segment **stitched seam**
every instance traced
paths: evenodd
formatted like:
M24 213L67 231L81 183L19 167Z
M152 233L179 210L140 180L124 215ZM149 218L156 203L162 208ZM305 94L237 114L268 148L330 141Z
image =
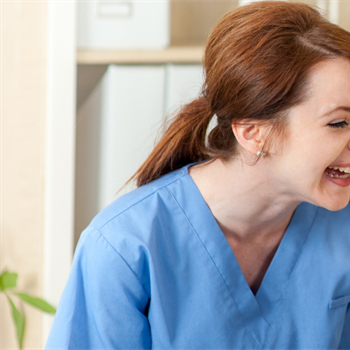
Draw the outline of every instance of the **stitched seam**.
M148 198L153 195L157 192L166 187L181 179L185 175L184 171L183 174L178 177L169 183L168 183L163 186L156 189L151 193L145 197L144 197L138 201L139 202L134 203L122 211L111 218L107 221L98 229L96 230L100 230L101 229L111 221L118 217L120 215Z
M193 226L191 222L187 216L184 210L179 203L176 198L172 191L168 188L167 189L181 210L187 221L194 232L197 238L201 243L208 256L219 275L224 284L229 295L239 315L241 316L244 327L252 339L259 349L262 349L251 334L244 321L241 313L236 304L224 279L218 268L212 258L201 239L200 238L197 232Z
M119 256L124 262L128 267L130 270L135 276L139 282L148 298L150 298L150 296L137 274L135 272L124 258L115 248L101 232L97 229L93 227L91 228L94 228L108 244Z
M317 208L313 221L310 227L309 232L306 238L300 251L300 253L295 263L288 279L281 293L281 296L278 302L274 316L270 326L267 333L263 347L264 350L270 334L270 333L276 317L278 313L278 310L282 301L284 297L284 294L289 284L290 280L292 277L294 271L299 262L306 244L310 236L310 233L312 229L319 211L319 208Z

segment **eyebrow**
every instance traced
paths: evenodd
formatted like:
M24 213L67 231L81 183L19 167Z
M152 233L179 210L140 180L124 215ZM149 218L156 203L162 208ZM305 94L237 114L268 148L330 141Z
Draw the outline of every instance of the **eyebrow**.
M328 116L333 113L339 110L346 111L344 112L349 112L350 114L350 107L342 106L340 106L336 108L325 114L324 115L325 117Z

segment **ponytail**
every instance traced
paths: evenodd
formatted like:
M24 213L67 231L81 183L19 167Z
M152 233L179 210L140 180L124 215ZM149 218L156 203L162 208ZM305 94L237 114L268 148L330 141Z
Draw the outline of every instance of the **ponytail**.
M207 127L213 115L207 100L205 97L200 97L183 107L177 116L173 120L163 136L147 159L134 175L132 178L136 179L137 186L142 186L160 177L165 174L180 168L183 166L193 162L209 159L208 151L205 145Z

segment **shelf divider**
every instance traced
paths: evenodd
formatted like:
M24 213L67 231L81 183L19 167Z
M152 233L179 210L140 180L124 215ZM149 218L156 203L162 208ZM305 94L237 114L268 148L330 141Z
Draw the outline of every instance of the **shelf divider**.
M174 63L201 63L204 52L204 46L174 46L163 50L129 50L107 51L83 50L77 50L77 64L81 65L120 64L151 64Z

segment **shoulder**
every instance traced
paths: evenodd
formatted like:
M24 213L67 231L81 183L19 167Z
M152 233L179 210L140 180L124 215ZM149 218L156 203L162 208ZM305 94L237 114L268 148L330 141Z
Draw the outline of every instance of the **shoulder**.
M188 176L187 168L182 168L168 174L150 183L140 187L120 197L114 201L94 217L89 226L93 227L97 230L101 231L105 231L107 226L115 224L120 220L123 220L124 217L133 218L139 222L145 209L149 218L151 213L155 214L159 208L157 207L160 205L170 205L168 193L168 187L179 184L179 180L186 175Z
M89 240L94 240L94 235L100 235L111 247L116 253L123 257L134 270L137 270L142 262L148 261L152 255L157 254L160 247L177 245L178 236L170 233L174 231L178 231L183 222L182 213L173 195L173 190L180 187L182 192L186 193L186 187L189 181L185 181L188 176L187 166L166 175L117 199L98 214L91 222L81 235L79 242L79 246L87 245Z
M97 244L98 256L93 260L97 261L104 260L112 261L113 255L120 257L139 279L145 290L149 292L149 275L152 268L156 263L154 259L159 263L164 260L175 250L183 249L181 234L184 223L183 214L173 194L176 189L181 187L181 191L185 193L189 175L187 169L182 168L135 190L117 199L99 213L81 235L77 248L77 252L86 251L87 255Z

